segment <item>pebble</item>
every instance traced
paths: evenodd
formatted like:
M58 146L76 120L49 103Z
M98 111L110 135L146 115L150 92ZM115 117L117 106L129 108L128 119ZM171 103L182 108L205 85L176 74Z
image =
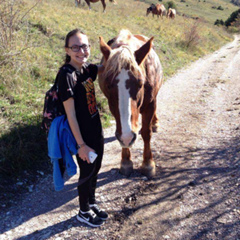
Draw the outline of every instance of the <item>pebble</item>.
M149 179L145 176L144 175L141 179L145 181L147 181Z
M31 185L29 187L28 185L28 190L29 192L33 192L33 187L35 186Z

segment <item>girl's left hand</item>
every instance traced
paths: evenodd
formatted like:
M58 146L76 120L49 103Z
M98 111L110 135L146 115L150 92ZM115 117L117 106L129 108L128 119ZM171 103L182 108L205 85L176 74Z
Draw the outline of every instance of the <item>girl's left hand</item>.
M89 153L90 151L95 152L93 149L86 145L82 146L82 147L78 149L78 156L84 161L86 161L90 164L91 163L89 159Z

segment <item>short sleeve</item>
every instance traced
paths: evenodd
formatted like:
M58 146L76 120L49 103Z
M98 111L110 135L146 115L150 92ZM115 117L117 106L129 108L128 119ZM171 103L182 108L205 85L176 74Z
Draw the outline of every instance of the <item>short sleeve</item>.
M89 64L88 68L89 70L90 77L91 77L93 81L95 81L97 76L98 70L98 66L94 64Z
M67 100L72 97L74 98L74 87L76 83L76 80L73 75L74 73L75 72L69 73L71 72L61 71L61 69L57 76L58 84L58 93L61 100L63 102Z

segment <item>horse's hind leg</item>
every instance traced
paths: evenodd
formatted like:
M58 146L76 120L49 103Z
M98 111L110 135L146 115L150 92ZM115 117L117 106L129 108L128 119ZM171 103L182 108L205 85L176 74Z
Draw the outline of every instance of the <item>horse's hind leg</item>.
M143 164L142 162L141 170L142 174L146 175L147 177L151 177L155 175L155 163L153 159L152 158L152 153L150 144L151 138L152 133L151 124L150 124L152 120L155 107L153 102L152 104L150 104L146 111L142 113L142 126L141 133L144 143Z
M120 173L126 176L129 176L133 171L133 163L130 158L131 158L131 154L129 148L122 148L122 157L120 169Z

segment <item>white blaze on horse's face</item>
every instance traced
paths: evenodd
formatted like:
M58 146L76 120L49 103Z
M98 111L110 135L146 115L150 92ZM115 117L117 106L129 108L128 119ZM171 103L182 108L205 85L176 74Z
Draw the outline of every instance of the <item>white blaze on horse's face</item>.
M130 147L134 142L136 138L136 134L132 131L131 126L131 99L129 91L130 90L126 88L126 82L129 78L129 75L127 70L126 69L122 69L122 70L116 78L117 79L119 80L118 85L118 99L120 119L122 132L121 136L117 136L118 139L123 147Z

